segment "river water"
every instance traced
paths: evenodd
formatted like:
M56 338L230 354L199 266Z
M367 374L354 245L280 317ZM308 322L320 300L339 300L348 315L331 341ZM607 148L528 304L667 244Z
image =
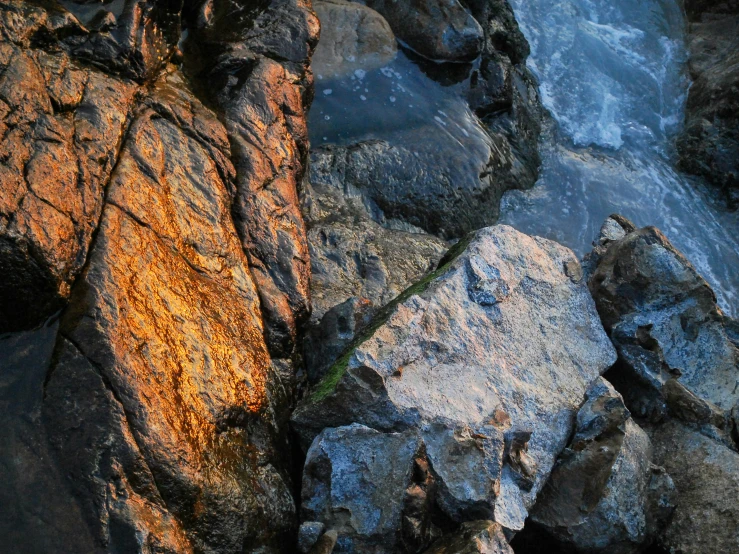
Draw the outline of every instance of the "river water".
M505 196L501 220L523 231L557 240L582 255L588 251L604 218L614 211L626 216L640 226L653 225L661 229L692 262L713 287L724 310L735 317L739 312L739 213L726 212L701 182L675 171L674 136L680 129L689 82L686 75L685 21L676 0L511 0L518 21L532 49L528 64L539 79L542 100L554 120L542 137L541 150L543 160L539 182L531 191L512 191Z

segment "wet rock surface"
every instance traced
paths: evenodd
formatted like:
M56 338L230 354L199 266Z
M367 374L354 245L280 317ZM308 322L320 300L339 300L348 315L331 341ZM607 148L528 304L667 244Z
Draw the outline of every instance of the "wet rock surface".
M422 439L436 487L436 507L451 521L461 522L487 517L511 530L520 530L560 451L566 446L573 420L589 384L615 360L615 354L600 325L584 282L567 276L564 264L577 261L570 251L551 242L521 234L506 226L484 229L457 246L447 262L429 278L405 292L378 317L296 409L292 420L306 448L322 429L360 423L382 432L415 432ZM349 480L360 469L355 467L342 476Z
M688 36L690 53L689 69L693 82L689 92L686 113L685 129L678 141L681 168L691 173L704 176L723 191L734 208L739 206L739 120L739 106L735 95L739 82L739 6L736 1L720 2L705 2L697 0L690 0L684 3L689 22Z
M564 549L571 549L578 552L641 552L645 544L650 544L666 524L673 511L676 494L674 484L663 468L652 464L652 445L646 433L633 421L620 396L607 381L601 378L593 384L586 394L587 400L578 413L575 434L569 446L560 456L531 516L531 521L542 529Z

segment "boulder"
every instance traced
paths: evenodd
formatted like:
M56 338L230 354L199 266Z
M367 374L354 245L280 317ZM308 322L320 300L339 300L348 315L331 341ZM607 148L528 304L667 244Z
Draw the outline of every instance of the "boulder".
M530 520L561 545L562 550L579 552L620 553L637 553L653 541L672 513L675 497L674 485L664 469L651 463L652 446L646 433L633 421L620 396L608 382L601 378L593 384L586 394L586 401L578 413L575 434L570 444L560 457L534 508Z
M662 425L652 434L656 463L663 465L672 477L679 492L677 507L671 522L661 538L661 542L670 552L689 552L693 554L708 554L739 551L739 507L737 500L739 493L739 453L680 422L673 420Z
M548 240L522 234L504 225L481 230L458 243L438 270L400 295L379 314L300 404L293 415L293 424L306 448L323 429L359 423L385 433L414 431L422 440L435 483L438 510L451 520L490 519L511 530L520 530L560 451L567 445L574 419L589 385L615 361L615 353L602 328L584 281L564 268L579 267L572 252Z
M311 153L311 178L302 193L302 208L307 227L311 261L311 290L313 310L304 348L307 368L312 381L317 381L328 367L334 362L360 329L367 325L376 311L434 268L449 247L447 243L410 226L387 220L381 211L345 178L344 174L336 165L336 158L331 150L318 149Z
M685 171L705 177L723 192L733 207L739 206L739 105L736 94L739 80L739 5L736 1L718 2L708 2L701 0L686 0L685 7L689 23L687 36L690 56L688 66L693 82L690 88L686 108L685 127L677 142L680 159L680 167Z
M342 0L321 0L313 3L313 7L321 22L321 37L312 62L313 71L324 78L335 78L353 74L355 70L368 71L382 67L393 60L398 52L395 37L388 23L379 13L363 5Z
M506 539L501 526L494 522L486 520L463 523L460 530L443 538L435 543L423 554L514 554Z
M607 376L622 393L630 410L639 416L658 420L670 412L728 430L730 414L739 400L739 352L732 330L733 324L717 306L714 293L685 257L675 249L660 231L652 227L638 229L621 217L612 217L606 223L597 247L589 262L592 267L589 285L604 325L619 352L619 363Z
M442 62L468 62L474 60L480 53L483 43L483 31L479 24L458 0L410 0L406 2L399 2L392 0L365 0L368 6L383 15L398 38L415 52L431 60Z
M231 216L233 171L227 134L219 120L189 92L181 76L174 73L160 80L138 107L107 192L106 204L88 263L74 288L69 307L62 316L56 353L45 384L43 419L59 463L77 498L98 548L108 551L147 552L155 547L162 552L233 552L262 549L273 553L284 546L295 523L295 509L290 492L285 427L287 396L272 365L263 336L259 298Z

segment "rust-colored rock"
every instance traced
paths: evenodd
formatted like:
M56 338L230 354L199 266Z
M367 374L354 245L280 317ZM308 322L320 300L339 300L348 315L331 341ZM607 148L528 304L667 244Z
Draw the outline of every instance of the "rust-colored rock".
M272 367L262 333L258 297L231 216L230 181L233 177L225 128L186 89L176 73L160 83L138 109L110 185L102 221L87 267L79 280L62 321L56 361L47 386L46 424L99 545L110 551L147 551L155 545L165 552L237 552L279 548L294 524L294 506L283 469L287 448L282 434L285 396Z
M92 235L98 223L103 203L104 188L114 164L124 132L128 112L136 90L132 83L116 79L82 68L70 60L65 53L28 48L21 23L29 21L12 19L12 11L6 11L0 25L5 25L1 34L10 38L0 43L0 156L4 162L0 165L0 271L4 276L0 286L0 331L27 329L40 323L62 307L74 280L85 261Z

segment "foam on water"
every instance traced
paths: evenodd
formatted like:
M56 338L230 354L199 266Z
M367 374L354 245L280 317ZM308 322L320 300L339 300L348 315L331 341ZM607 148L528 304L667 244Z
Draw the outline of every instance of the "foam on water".
M701 183L674 170L673 139L683 119L683 110L689 84L684 69L686 54L684 41L685 21L676 0L511 0L516 16L533 50L528 63L540 80L542 100L557 123L543 137L541 146L543 162L540 180L530 192L512 191L505 196L501 220L525 232L552 238L574 249L580 255L587 252L604 218L618 211L639 225L657 225L713 286L722 307L733 316L739 314L739 214L726 212Z

